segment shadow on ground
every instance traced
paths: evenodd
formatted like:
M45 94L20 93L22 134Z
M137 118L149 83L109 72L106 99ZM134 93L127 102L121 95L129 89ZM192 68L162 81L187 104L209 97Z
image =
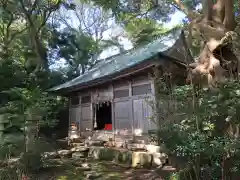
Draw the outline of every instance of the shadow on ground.
M99 180L123 180L121 179L128 180L167 180L166 176L167 177L171 171L166 170L146 169L134 169L122 166L123 165L116 164L112 162L96 161L91 161L91 160L84 162L71 159L58 159L54 160L49 160L45 162L45 166L38 174L32 175L31 180L86 180L86 176L90 179ZM80 167L82 163L88 164L90 168L86 170L86 168L82 168ZM160 174L164 175L161 178Z

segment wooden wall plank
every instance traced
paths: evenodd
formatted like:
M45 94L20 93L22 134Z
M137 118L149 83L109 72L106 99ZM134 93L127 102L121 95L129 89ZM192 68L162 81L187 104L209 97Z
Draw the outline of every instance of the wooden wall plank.
M143 133L147 133L149 131L147 130L155 129L156 127L156 126L150 119L150 118L152 115L152 109L149 103L149 102L146 101L146 99L136 99L134 100L133 101L134 122L134 128L137 129L141 129Z
M89 105L82 105L81 110L81 117L80 126L81 132L82 132L86 131L86 127L88 129L92 129L92 111L91 104L87 104Z
M156 129L157 125L151 120L151 116L153 115L152 108L149 103L150 102L148 102L145 100L143 100L143 120L142 124L143 128L143 132L148 132L148 130Z
M70 121L69 126L70 126L72 122L78 123L78 125L80 125L81 119L80 120L81 116L81 107L79 106L77 107L71 107L69 110L69 123Z
M82 106L81 110L82 108L82 115L81 113L82 119L83 120L87 120L92 118L91 115L92 115L91 111L91 107L89 103L89 105Z
M125 129L131 130L132 128L132 122L130 118L130 101L122 101L118 102L115 102L115 106L114 104L115 110L115 125L116 129L120 130Z
M134 128L137 129L142 129L141 125L142 119L143 110L142 105L142 100L140 99L135 99L137 100L133 100L133 108L134 116L133 114L134 118Z

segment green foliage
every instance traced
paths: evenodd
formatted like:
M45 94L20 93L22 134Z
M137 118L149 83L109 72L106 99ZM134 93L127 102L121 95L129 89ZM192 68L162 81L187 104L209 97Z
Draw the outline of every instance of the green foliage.
M0 171L0 180L23 180L25 176L26 177L27 177L26 175L26 171L20 167L18 166L10 166L6 168L2 168Z
M154 39L163 35L167 32L167 29L162 27L162 25L161 25L154 20L150 18L146 17L144 18L140 18L134 17L134 13L133 15L130 15L125 13L120 17L122 20L123 21L128 21L128 19L132 18L130 22L124 24L125 29L130 39L134 43L135 47L137 45L141 45L146 44L154 40Z
M30 111L37 115L41 115L41 119L39 123L41 124L45 124L49 126L55 125L56 121L56 114L53 113L55 112L48 112L56 106L59 106L58 102L59 103L64 102L60 100L62 99L57 99L53 96L48 95L46 92L42 92L39 88L31 89L31 90L24 88L16 88L16 87L6 91L1 91L4 95L9 97L9 101L8 102L5 106L0 109L0 112L2 112L8 120L11 125L11 126L23 124L29 114L26 114L30 112Z
M180 180L180 177L178 173L174 173L170 175L168 179L171 180Z
M41 127L46 127L44 126L53 127L57 124L56 114L64 107L64 99L57 99L56 97L48 95L47 93L43 92L38 88L33 89L29 90L25 88L13 88L8 91L1 92L6 96L9 97L7 103L0 109L0 113L2 118L0 122L4 128L2 132L1 141L0 155L3 159L7 156L18 156L21 152L25 151L25 141L24 136L26 135L26 131L29 125L26 124L30 116L33 117L37 117L33 123L34 134L31 134L31 136L38 136L38 133ZM36 149L41 149L39 145Z
M43 91L50 87L63 82L62 74L57 74L58 78L57 80L55 72L47 72L44 70L35 71L39 63L39 59L41 59L46 52L47 41L49 40L48 33L49 28L46 24L49 17L52 12L57 10L59 5L60 1L49 1L47 4L45 1L34 5L25 1L20 1L17 3L10 1L1 1L0 4L1 9L0 26L0 79L1 83L0 92L0 139L1 143L0 150L0 155L1 159L5 159L6 157L19 156L20 153L25 151L26 145L25 141L26 131L29 125L25 122L31 118L37 118L35 123L36 131L32 136L37 135L40 128L45 126L54 127L57 122L56 116L59 111L65 107L66 101L64 98L58 99L55 95L54 97ZM34 44L35 40L39 42L39 49L36 48ZM42 41L31 38L37 34ZM24 10L26 9L30 10L27 12ZM34 20L34 24L30 23Z
M84 73L91 67L91 63L95 63L96 59L94 59L95 55L102 51L98 42L97 42L90 36L76 29L73 29L65 28L64 31L55 31L53 38L53 40L51 43L52 48L58 49L59 51L59 56L67 60L70 65L74 68L77 73L77 75Z
M26 152L21 156L20 160L20 164L21 164L23 169L27 169L30 172L36 172L40 170L43 166L43 164L42 160L41 155L40 153L35 151L36 152L31 151L30 152Z
M154 39L166 33L167 29L163 28L161 22L165 22L170 20L169 14L174 12L175 9L170 5L168 1L160 1L161 4L157 6L151 0L141 1L136 1L132 0L124 2L120 1L111 1L110 4L108 0L106 1L90 0L92 1L85 1L102 7L107 10L111 9L115 17L117 22L125 29L129 38L135 46L145 44L150 42Z
M119 0L92 0L94 1L90 0L80 0L81 2L88 3L92 3L97 6L101 6L106 10L111 9L115 11L116 11L120 8L119 7L121 4Z
M211 179L220 179L222 175L222 170L231 174L234 169L239 169L239 165L240 145L239 136L240 114L238 110L240 107L240 90L239 92L240 87L239 82L233 81L220 85L218 89L213 92L203 88L196 97L191 86L185 86L174 89L172 96L177 104L177 109L175 114L181 114L181 117L175 118L180 119L174 121L170 120L160 127L160 136L172 153L181 157L185 157L188 161L196 170L195 175L201 180L200 172L208 173L212 176ZM222 165L229 163L230 161L230 165Z
M162 20L169 20L167 16L171 13L174 12L175 8L171 5L173 1L165 0L158 1L159 4L155 4L154 1L150 0L141 1L137 0L119 1L121 0L83 0L83 2L93 3L95 5L100 6L107 10L112 10L113 14L117 17L118 17L120 13L138 13L139 16L143 15L150 15L151 17L158 18Z

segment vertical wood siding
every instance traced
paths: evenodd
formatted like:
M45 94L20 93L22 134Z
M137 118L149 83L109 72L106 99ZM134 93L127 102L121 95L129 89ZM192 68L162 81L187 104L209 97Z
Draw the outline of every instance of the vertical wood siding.
M148 102L144 99L135 99L134 101L133 99L133 103L134 121L134 128L137 129L141 129L143 133L147 133L149 131L147 130L155 129L156 127L156 125L151 120L152 113L152 109Z
M97 103L98 100L107 101L111 100L112 102L112 121L114 129L120 131L126 129L129 133L137 129L141 129L143 133L147 133L148 129L155 129L156 125L148 119L152 114L152 110L145 98L146 94L149 96L153 96L153 88L151 79L147 76L136 76L131 79L118 81L111 85L107 85L104 87L99 88L95 88L91 90L87 90L88 93L80 92L81 101L77 108L73 106L70 107L70 118L71 122L76 121L80 121L80 129L82 133L87 129L92 129L93 127L94 114L92 106L92 103ZM84 97L87 95L88 97L91 93L91 100Z
M132 122L130 118L130 110L131 112L130 102L128 99L127 101L123 101L115 102L114 106L115 114L115 127L117 130L128 129L126 130L131 130L132 125L131 121Z
M78 123L78 125L80 125L80 121L81 111L81 107L80 106L76 107L71 107L69 110L69 112L70 126L72 122Z
M80 129L82 132L86 131L86 127L88 129L92 129L92 124L93 122L92 117L91 104L82 104L81 109L81 118Z

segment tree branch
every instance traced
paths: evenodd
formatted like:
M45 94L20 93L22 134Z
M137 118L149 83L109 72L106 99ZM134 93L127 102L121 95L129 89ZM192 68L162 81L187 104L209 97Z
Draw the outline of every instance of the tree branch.
M32 5L31 12L32 13L36 8L38 4L39 0L35 0Z
M8 11L10 15L10 17L9 21L7 25L6 32L6 39L10 38L9 37L10 27L13 22L14 18L14 15L10 12Z
M187 16L190 21L196 18L197 16L198 18L200 14L196 12L193 12L195 11L188 9L190 8L185 7L185 5L180 1L182 0L174 0L174 1L181 11L183 11Z
M53 12L48 12L47 14L47 11L44 11L43 17L43 21L42 22L38 28L36 33L37 33L38 35L41 30L43 26L45 26L47 21L52 13Z
M3 1L2 0L1 5L4 10L5 11L9 14L7 15L10 15L10 17L6 27L6 32L5 39L8 39L9 37L9 29L14 19L14 16L12 12L7 9L7 7L10 3L7 1ZM4 25L3 26L4 28Z
M187 14L189 14L189 11L184 5L181 1L182 0L175 0L175 2L181 10Z
M19 0L20 4L24 14L27 19L27 20L31 27L32 26L33 26L34 23L33 22L31 18L31 14L29 12L25 7L23 0Z
M18 31L12 34L11 38L9 39L7 43L10 44L14 39L17 35L19 35L24 32L27 28L26 26L25 28L24 28L20 31Z
M182 10L179 6L174 3L171 3L172 6L178 10L182 12L186 15L187 15L187 12L182 11Z
M125 23L127 24L131 22L132 19L133 21L133 19L138 17L138 16L142 17L146 16L149 12L158 8L158 6L152 6L152 7L146 10L146 12L142 13L137 13L136 15L132 16L127 20L122 23Z

